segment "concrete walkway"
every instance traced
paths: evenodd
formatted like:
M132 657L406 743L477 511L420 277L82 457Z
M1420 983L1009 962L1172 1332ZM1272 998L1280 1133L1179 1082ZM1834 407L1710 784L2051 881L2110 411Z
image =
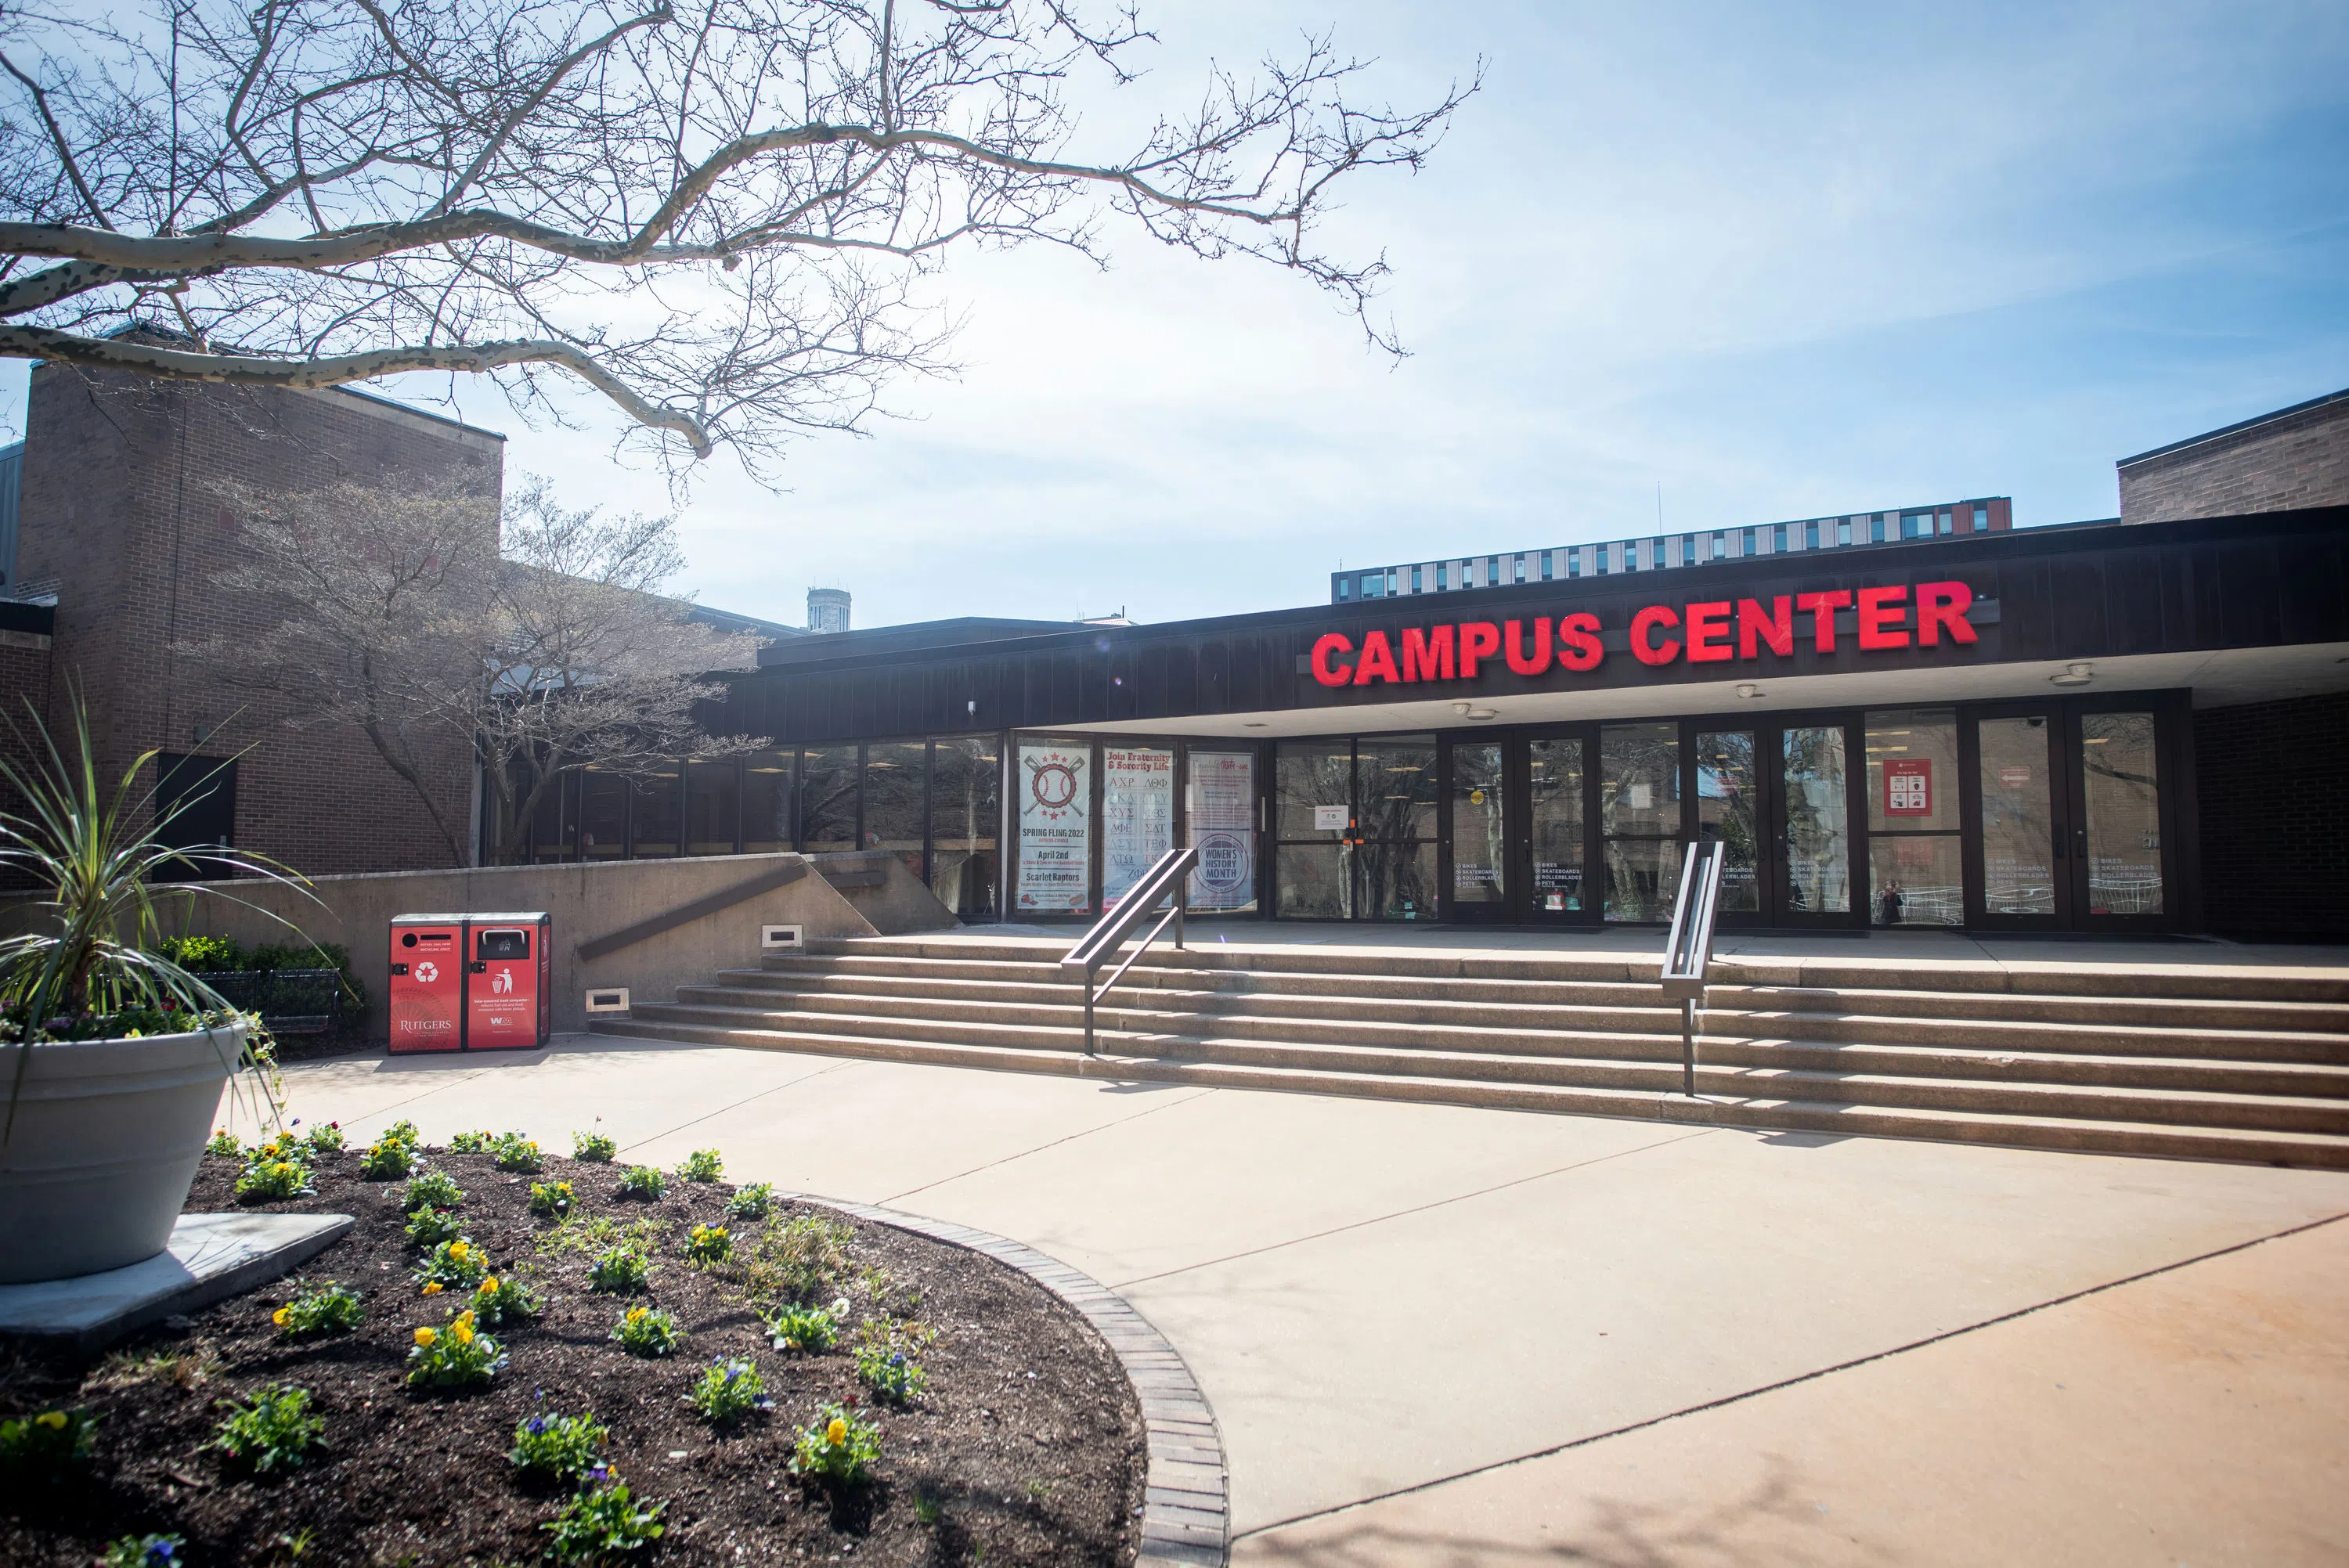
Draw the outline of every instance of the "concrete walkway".
M723 1149L731 1176L950 1219L1023 1240L1121 1290L1182 1352L1216 1409L1230 1455L1236 1562L1324 1564L1902 1563L2334 1563L2349 1553L2349 1173L2181 1163L1013 1075L594 1037L564 1037L553 1051L504 1057L339 1059L288 1070L295 1113L365 1137L405 1115L436 1142L464 1128L523 1129L556 1149L599 1119L632 1161L670 1164L697 1146Z

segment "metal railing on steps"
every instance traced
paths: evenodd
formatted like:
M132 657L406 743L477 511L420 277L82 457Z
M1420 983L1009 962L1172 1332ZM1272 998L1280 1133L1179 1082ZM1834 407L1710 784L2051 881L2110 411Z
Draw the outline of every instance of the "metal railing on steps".
M1723 842L1716 840L1702 840L1693 844L1684 864L1660 978L1664 997L1682 1002L1684 1080L1684 1094L1695 1098L1696 1011L1704 1004L1721 877L1725 861Z
M1172 923L1175 927L1174 947L1183 950L1188 872L1196 864L1198 851L1195 846L1167 851L1061 961L1062 972L1076 972L1084 990L1085 1054L1094 1056L1094 1006ZM1135 949L1097 989L1092 982L1097 970L1123 944L1135 927L1169 899L1172 906Z

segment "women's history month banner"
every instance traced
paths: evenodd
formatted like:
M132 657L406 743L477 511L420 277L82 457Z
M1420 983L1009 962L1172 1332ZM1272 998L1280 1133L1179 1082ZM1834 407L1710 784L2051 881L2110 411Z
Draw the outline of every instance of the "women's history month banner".
M1238 911L1252 908L1256 902L1256 799L1255 757L1245 753L1214 753L1194 750L1190 756L1186 810L1189 843L1197 847L1199 858L1191 876L1188 904L1194 911Z

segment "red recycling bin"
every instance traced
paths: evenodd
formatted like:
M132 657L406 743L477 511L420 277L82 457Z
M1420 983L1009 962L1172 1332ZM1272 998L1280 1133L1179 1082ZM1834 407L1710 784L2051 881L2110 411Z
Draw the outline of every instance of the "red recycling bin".
M391 920L389 931L389 1049L394 1052L536 1047L551 1039L551 917L545 911L450 914L403 914Z

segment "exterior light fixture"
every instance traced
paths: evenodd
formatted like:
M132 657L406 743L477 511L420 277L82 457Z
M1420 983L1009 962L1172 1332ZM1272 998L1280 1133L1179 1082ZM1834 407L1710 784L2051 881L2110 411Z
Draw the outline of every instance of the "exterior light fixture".
M1244 727L1268 727L1268 721L1244 721Z
M2049 677L2051 684L2066 686L2076 686L2090 684L2093 677L2093 667L2090 662L2081 661L2069 664L2064 671Z
M1465 708L1464 716L1472 721L1488 721L1497 717L1497 710L1487 707L1475 707L1459 705Z
M1474 705L1467 701L1454 701L1452 706L1455 715L1465 717L1470 715Z
M1740 699L1751 700L1764 696L1762 688L1754 683L1739 683L1734 689L1734 695Z

